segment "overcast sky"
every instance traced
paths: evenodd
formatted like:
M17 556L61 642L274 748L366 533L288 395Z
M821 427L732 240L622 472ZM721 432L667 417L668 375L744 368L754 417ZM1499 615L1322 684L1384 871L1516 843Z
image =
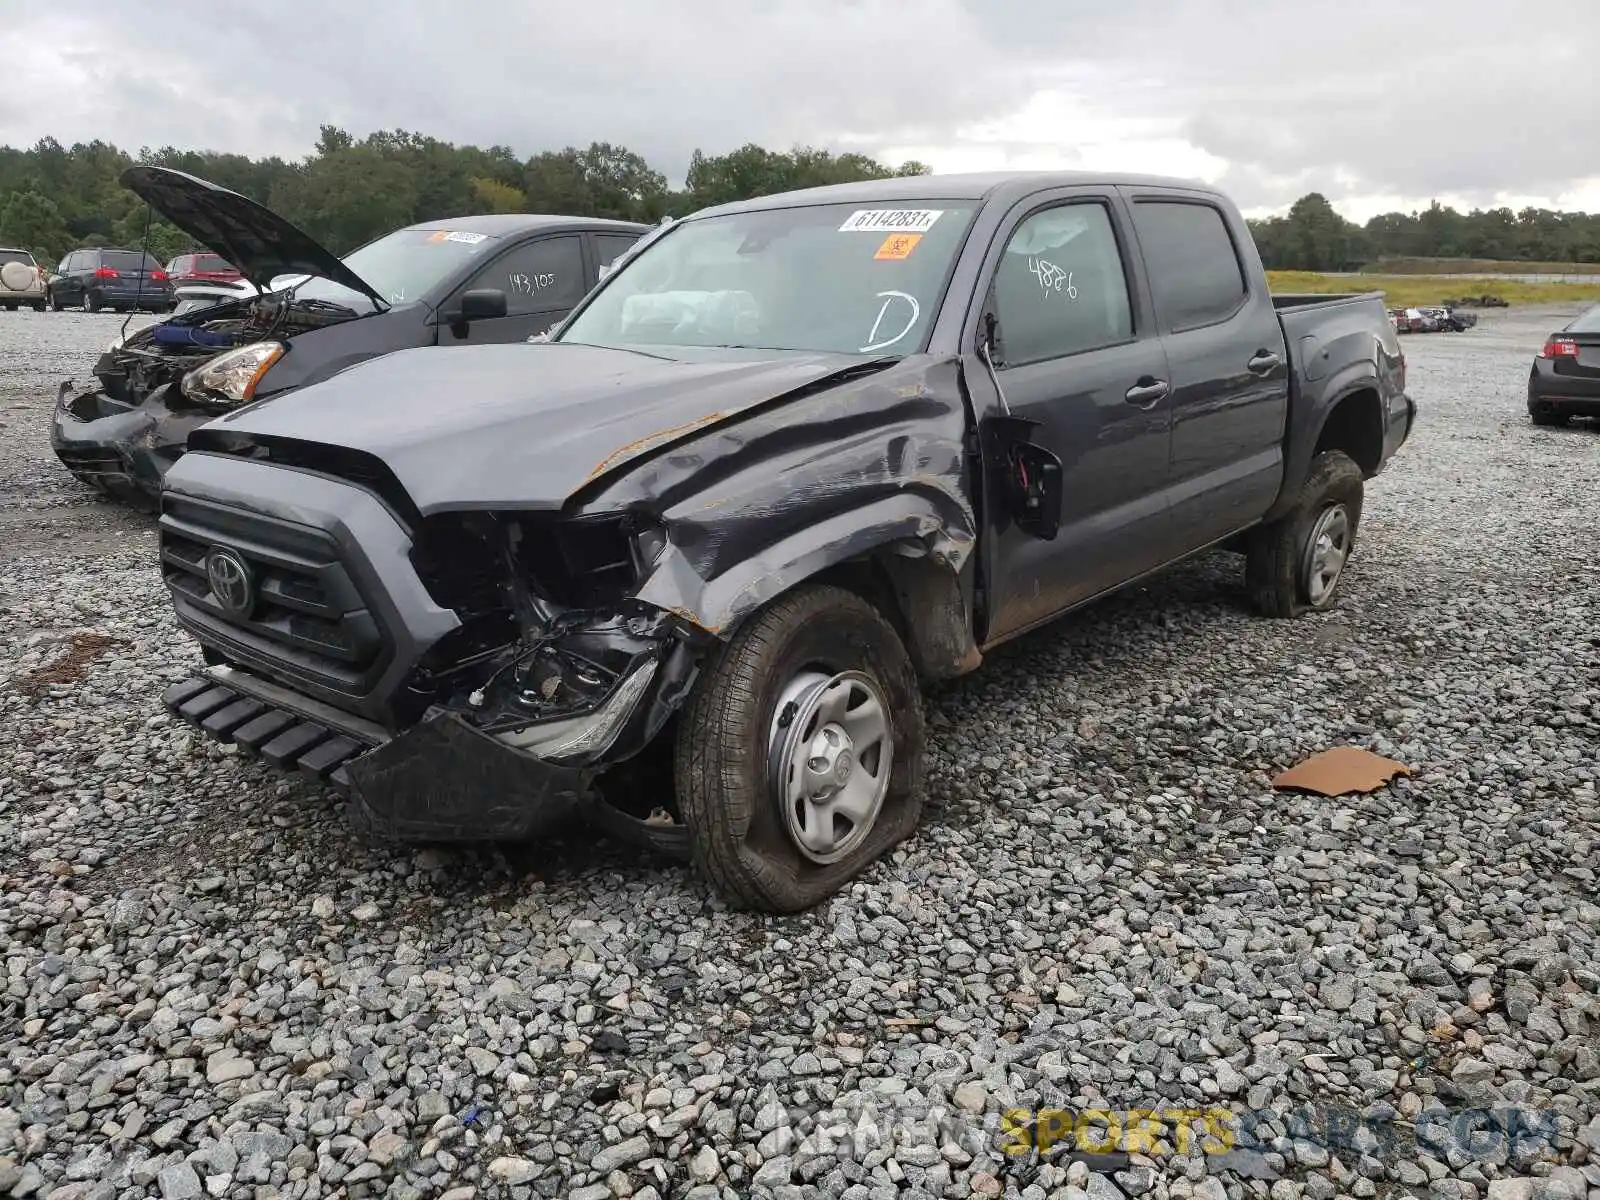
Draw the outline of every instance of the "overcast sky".
M1353 220L1438 199L1462 207L1529 204L1600 212L1600 75L1591 58L1600 40L1600 3L1588 0L1545 11L1507 0L630 0L441 3L416 0L233 0L201 10L134 0L1 0L0 144L105 139L131 151L162 145L303 157L324 121L360 134L397 126L459 143L508 144L520 154L608 140L638 151L677 184L694 148L718 154L751 140L774 149L803 143L927 161L937 170L1076 167L1185 175L1221 184L1254 216L1319 189Z

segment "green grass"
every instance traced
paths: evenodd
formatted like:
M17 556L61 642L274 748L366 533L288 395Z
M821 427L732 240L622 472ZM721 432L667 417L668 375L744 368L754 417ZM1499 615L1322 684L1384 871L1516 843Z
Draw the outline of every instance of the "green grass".
M1584 263L1501 260L1462 258L1396 257L1377 261L1363 268L1363 272L1381 275L1430 275L1589 274L1600 275L1600 263Z
M1393 307L1436 305L1447 299L1488 295L1499 296L1513 306L1600 301L1600 276L1592 283L1527 283L1488 276L1472 278L1442 278L1412 275L1381 275L1333 276L1312 272L1268 271L1269 285L1275 293L1343 293L1378 290L1383 292L1389 305Z

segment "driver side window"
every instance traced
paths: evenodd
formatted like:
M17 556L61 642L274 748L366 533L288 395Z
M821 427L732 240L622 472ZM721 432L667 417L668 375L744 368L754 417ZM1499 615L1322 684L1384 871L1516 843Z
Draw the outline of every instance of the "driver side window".
M1006 246L995 276L995 306L1003 342L1003 363L1010 368L1127 342L1133 335L1130 297L1114 228L1106 205L1098 202L1075 202L1044 209L1029 216L1016 229Z
M464 290L494 287L505 292L509 317L572 307L586 292L580 235L563 235L529 242L517 247L489 263L466 284Z

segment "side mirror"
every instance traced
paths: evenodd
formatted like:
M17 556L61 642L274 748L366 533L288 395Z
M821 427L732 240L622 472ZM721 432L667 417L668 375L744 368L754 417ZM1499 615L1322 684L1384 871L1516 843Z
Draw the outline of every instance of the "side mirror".
M508 303L506 294L503 290L494 288L471 289L462 294L458 320L465 322L506 317L508 311Z
M498 288L469 289L460 295L459 307L441 310L437 318L437 324L448 326L456 338L465 338L471 321L494 319L507 316L508 304L506 293Z
M1007 513L1022 532L1044 541L1053 541L1059 530L1063 504L1063 464L1054 453L1030 441L1036 421L1013 416L993 416L984 419L981 438L990 470L996 473L1001 499Z

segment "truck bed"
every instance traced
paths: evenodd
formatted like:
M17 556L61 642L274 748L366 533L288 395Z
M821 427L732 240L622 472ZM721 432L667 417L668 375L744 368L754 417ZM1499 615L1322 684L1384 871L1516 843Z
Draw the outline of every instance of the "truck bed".
M1377 291L1346 293L1272 293L1271 297L1274 307L1280 312L1327 308L1375 298L1382 306L1384 293Z

